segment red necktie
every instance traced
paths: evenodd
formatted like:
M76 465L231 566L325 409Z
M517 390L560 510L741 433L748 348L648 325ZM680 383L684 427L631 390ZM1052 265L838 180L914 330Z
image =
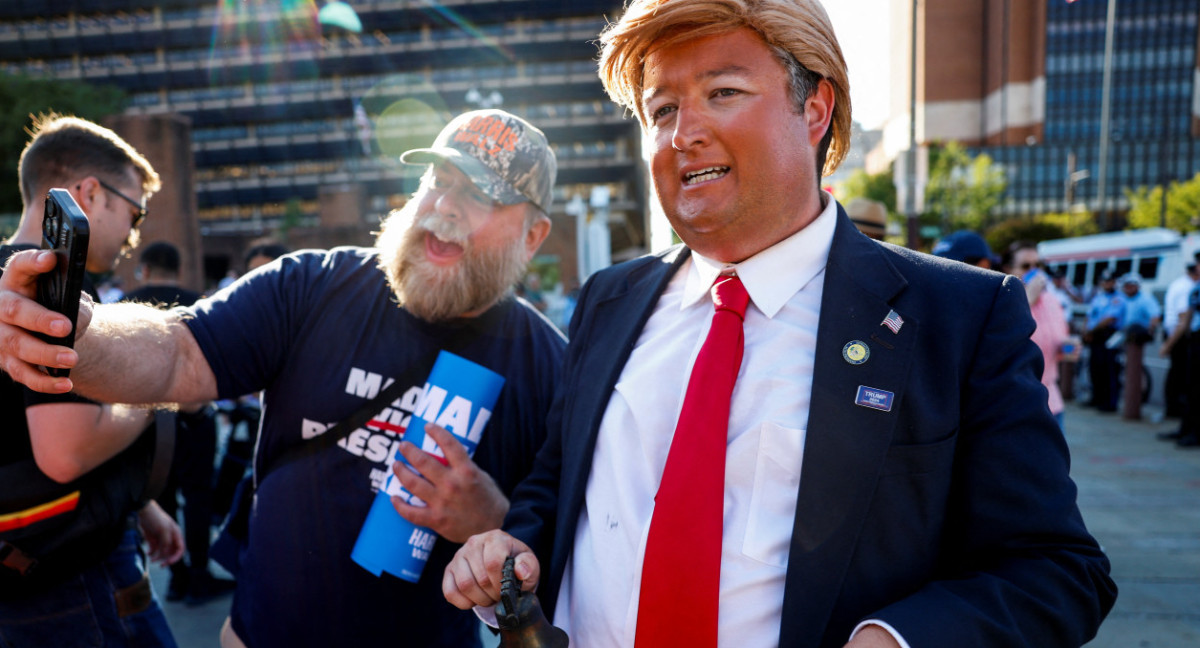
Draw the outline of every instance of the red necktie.
M743 349L743 320L749 297L739 278L721 276L711 289L715 310L711 328L695 361L655 502L643 565L635 644L637 648L660 648L679 645L691 648L715 648L717 644L718 614L723 517L725 455L732 390L741 364Z

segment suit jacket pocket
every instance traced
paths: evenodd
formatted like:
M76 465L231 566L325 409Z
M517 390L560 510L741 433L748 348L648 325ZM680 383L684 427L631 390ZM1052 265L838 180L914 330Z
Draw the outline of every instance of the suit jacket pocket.
M957 437L957 433L953 433L940 441L920 444L894 445L888 449L881 472L881 477L892 475L920 475L947 470L952 466Z

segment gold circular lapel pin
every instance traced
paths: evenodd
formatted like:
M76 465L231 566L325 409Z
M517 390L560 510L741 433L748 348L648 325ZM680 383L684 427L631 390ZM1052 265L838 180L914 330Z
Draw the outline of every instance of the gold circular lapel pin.
M869 359L870 353L869 347L863 342L858 340L852 340L843 347L842 353L843 357L849 364L856 365L860 365L864 363Z

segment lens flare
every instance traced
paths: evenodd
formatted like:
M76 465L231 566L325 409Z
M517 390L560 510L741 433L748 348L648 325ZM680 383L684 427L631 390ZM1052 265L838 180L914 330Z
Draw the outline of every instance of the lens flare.
M449 110L442 98L431 86L415 86L402 83L398 85L385 80L371 89L363 98L362 104L373 117L373 135L383 158L396 166L396 179L400 182L399 192L410 193L416 189L423 171L421 167L401 164L398 160L400 154L414 148L428 147L449 120Z
M494 36L485 33L468 20L463 17L456 11L435 0L423 0L427 8L422 11L443 25L452 25L459 28L471 37L479 42L482 46L499 54L505 59L511 62L517 60L510 47L501 44Z
M315 79L318 74L316 51L320 44L321 32L315 0L218 0L209 55L209 81L215 85L254 82Z

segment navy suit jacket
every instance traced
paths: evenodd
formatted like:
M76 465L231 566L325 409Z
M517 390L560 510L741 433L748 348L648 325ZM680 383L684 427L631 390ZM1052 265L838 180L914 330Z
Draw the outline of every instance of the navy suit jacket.
M841 208L828 261L818 329L812 399L784 594L780 646L840 648L858 622L871 617L891 623L913 647L1080 646L1093 636L1116 598L1107 560L1086 529L1078 510L1065 441L1048 409L1046 392L1039 381L1042 355L1029 338L1034 326L1021 284L1013 278L875 242L858 233ZM550 415L549 436L531 475L517 489L504 528L533 548L543 566L538 596L551 618L584 500L598 429L614 386L661 292L690 252L680 247L621 264L594 275L585 285L572 322L564 378ZM855 404L859 385L894 393L890 412ZM871 357L859 366L844 361L841 350L851 339L868 343ZM891 309L904 319L897 334L881 324Z

